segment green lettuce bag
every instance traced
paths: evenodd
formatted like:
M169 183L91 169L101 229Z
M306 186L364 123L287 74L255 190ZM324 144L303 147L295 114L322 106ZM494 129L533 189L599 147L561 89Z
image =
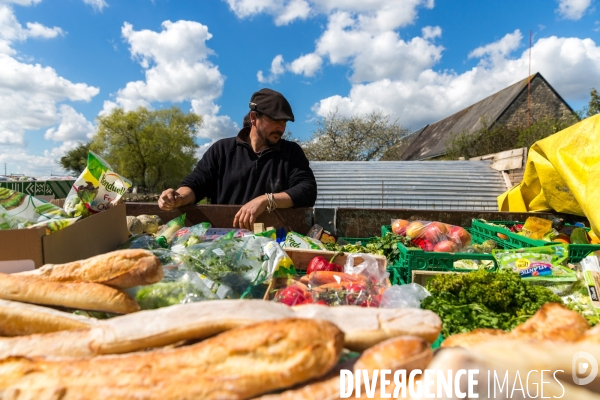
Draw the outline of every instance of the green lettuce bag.
M118 204L119 200L131 185L130 181L115 173L112 168L106 161L96 154L90 151L88 154L88 160L86 168L74 183L66 199L63 207L66 213L72 217L85 217L91 214L100 212Z

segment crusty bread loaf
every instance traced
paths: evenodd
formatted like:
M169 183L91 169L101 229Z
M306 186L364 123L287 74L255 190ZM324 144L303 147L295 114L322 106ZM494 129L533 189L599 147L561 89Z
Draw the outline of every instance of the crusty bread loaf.
M456 334L448 337L442 343L441 347L459 347L470 348L477 344L494 340L517 339L524 339L532 341L541 341L548 340L555 341L574 342L580 340L586 333L590 327L586 319L580 314L567 308L563 305L556 303L546 303L530 318L509 332L493 329L477 329L467 333Z
M37 333L44 333L85 328L95 323L96 319L72 314L45 307L18 302L4 300L0 300L0 336L14 336L29 335Z
M78 356L123 353L153 347L159 347L189 339L202 339L230 329L258 322L288 318L322 319L335 323L346 335L346 347L354 350L367 348L389 338L410 334L421 337L428 341L438 337L441 327L440 318L430 311L415 309L383 309L352 306L329 307L323 306L305 306L291 308L280 303L257 300L216 300L174 306L153 310L148 310L101 321L88 331L59 332L43 335L0 339L0 358L15 355L37 356L42 355L69 356L71 351ZM63 343L73 343L72 350Z
M168 350L159 350L116 356L102 356L85 359L64 359L50 360L39 358L11 357L0 361L0 392L6 398L32 399L59 398L63 400L88 398L101 399L130 399L134 398L155 399L247 399L262 393L291 386L323 375L335 365L343 348L343 332L327 321L296 319L285 319L256 324L229 331L197 344Z
M369 375L372 376L373 370L389 369L392 374L398 370L406 370L407 375L414 369L425 369L433 357L433 353L428 342L420 338L412 337L397 337L382 342L368 349L354 362L350 365L344 365L335 369L326 376L317 380L277 394L266 395L259 398L261 400L332 400L340 398L340 369L348 369L352 371L361 370L367 370ZM355 399L354 392L350 398Z
M59 282L83 282L100 283L117 288L125 288L156 283L163 279L163 269L160 261L151 251L140 249L125 249L99 255L83 260L62 264L47 264L36 270L19 273L18 275L36 276L47 280Z
M355 306L329 307L318 305L305 305L293 307L296 315L303 318L316 318L328 320L340 327L346 334L346 348L356 351L361 351L387 339L399 336L415 336L420 337L431 343L435 342L441 332L441 320L436 314L430 311L413 308L367 308Z
M442 371L444 378L449 372L454 383L458 370L478 370L476 377L477 384L473 386L473 392L480 398L510 399L541 398L542 386L544 398L557 398L573 400L600 400L600 394L592 392L592 385L578 386L571 384L569 367L576 351L572 344L567 343L563 345L570 348L566 351L562 351L562 346L543 342L531 342L507 339L502 341L505 345L498 347L499 339L491 343L478 345L471 349L451 348L441 349L427 367L428 370ZM468 393L467 374L459 378L460 393ZM439 374L432 374L433 383L431 393L438 387ZM563 380L565 375L561 376L557 373L555 377L561 381L560 385L555 379L554 373L562 370L569 375L569 380ZM458 399L454 396L446 396L443 391L441 399ZM556 356L563 352L559 357L563 361L557 362ZM598 349L592 349L591 354L596 355ZM456 394L454 385L451 391ZM423 396L410 399L426 398Z
M26 276L11 274L0 274L0 299L10 300L30 303L65 307L68 308L107 312L123 314L139 311L139 305L127 294L117 289L97 283L73 282L53 282L34 276Z

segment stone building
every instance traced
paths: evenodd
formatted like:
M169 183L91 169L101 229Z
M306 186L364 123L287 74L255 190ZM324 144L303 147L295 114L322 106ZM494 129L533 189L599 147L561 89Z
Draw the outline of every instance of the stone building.
M524 79L444 119L426 126L411 134L404 140L403 148L395 154L400 154L397 160L424 160L440 158L446 154L446 143L452 133L474 133L485 127L490 129L498 124L510 127L527 126L529 121L533 122L546 117L558 119L570 118L575 113L572 109L539 72L528 78Z

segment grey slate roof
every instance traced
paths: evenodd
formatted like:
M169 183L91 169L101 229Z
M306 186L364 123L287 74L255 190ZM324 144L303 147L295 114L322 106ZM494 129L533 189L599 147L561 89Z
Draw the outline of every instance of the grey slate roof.
M420 133L417 138L413 140L410 146L401 156L400 160L421 160L436 157L446 153L446 141L450 132L458 134L464 131L471 133L483 128L481 116L484 116L489 128L495 122L523 90L527 90L528 77L470 106L444 119L421 128ZM536 73L531 79L544 79L540 74Z
M311 161L310 165L316 177L318 189L318 195L315 207L320 208L352 207L369 208L398 208L454 210L474 210L497 211L497 196L507 190L500 172L490 168L490 161L407 161L349 162Z

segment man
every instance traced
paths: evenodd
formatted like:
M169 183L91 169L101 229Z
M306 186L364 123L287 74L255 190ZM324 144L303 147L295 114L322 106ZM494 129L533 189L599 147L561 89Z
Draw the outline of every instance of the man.
M281 93L265 88L253 94L250 101L249 126L244 126L236 137L219 140L208 149L191 174L187 176L177 190L167 189L160 196L158 204L161 209L168 210L188 204L193 204L205 197L209 198L212 204L244 204L234 217L233 226L252 230L257 217L266 210L270 212L277 208L304 207L313 207L316 200L317 186L313 173L309 166L309 162L300 146L296 143L281 139L285 131L287 121L294 121L294 117L290 104Z

